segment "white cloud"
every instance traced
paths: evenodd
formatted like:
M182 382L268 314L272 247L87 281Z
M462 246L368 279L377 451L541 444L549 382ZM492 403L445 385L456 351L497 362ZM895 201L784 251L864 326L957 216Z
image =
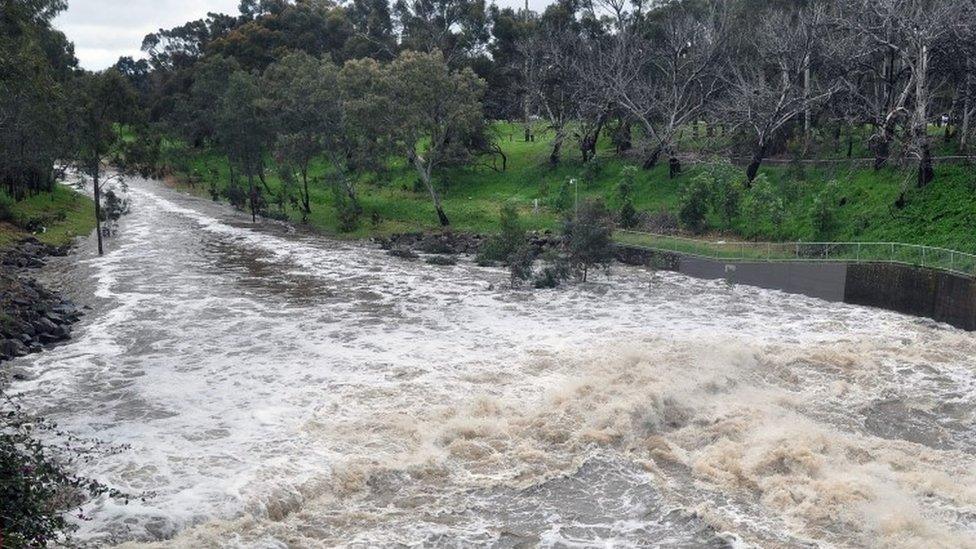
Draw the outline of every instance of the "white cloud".
M77 56L83 68L97 70L111 66L120 56L127 55L135 57L141 57L140 45L144 36L161 28L171 28L206 16L209 11L236 14L239 0L69 0L69 9L56 19L55 26L64 32L75 44ZM522 7L525 0L497 0L497 4L503 6ZM530 0L529 5L537 11L550 2L546 0Z

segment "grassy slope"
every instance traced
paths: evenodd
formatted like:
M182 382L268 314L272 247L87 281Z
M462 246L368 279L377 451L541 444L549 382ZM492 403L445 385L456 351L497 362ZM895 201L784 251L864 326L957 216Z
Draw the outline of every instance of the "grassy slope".
M879 172L841 163L828 167L807 167L801 171L786 166L768 166L763 169L787 203L787 219L779 232L743 217L727 228L716 219L711 220L712 229L764 239L816 239L809 214L814 198L830 180L838 181L837 224L824 238L835 240L896 241L943 246L976 252L976 174L971 167L959 165L937 166L937 180L922 191L911 190L907 207L898 211L893 206L902 188L911 188L912 173L890 168ZM550 142L544 135L532 143L522 142L518 126L497 124L499 141L508 157L508 170L502 173L482 166L449 169L440 172L445 208L457 230L488 233L496 227L500 205L512 199L519 205L525 225L531 229L556 228L560 217L545 205L565 178L579 177L584 170L573 142L565 143L563 164L553 169L547 164ZM435 213L425 192L414 192L415 174L400 162L394 162L387 173L361 175L358 188L366 213L358 231L348 236L355 237L437 228ZM665 161L654 170L639 172L634 204L640 211L676 213L681 185L696 174L693 166L675 180L668 179ZM614 156L609 144L603 141L600 154L604 167L590 186L581 186L580 197L602 197L611 201L622 169L631 162ZM324 164L317 165L312 173L318 181L312 190L313 211L309 223L333 235L337 232L330 190L322 183L328 175ZM219 186L225 185L229 175L225 159L217 152L203 152L190 159L190 169L197 174L208 174L217 169ZM533 199L539 199L543 209L538 213L532 213ZM705 149L689 139L684 150ZM279 185L278 178L269 173L271 187ZM373 212L381 219L375 227L370 220ZM941 147L937 154L950 153L948 146ZM210 184L206 181L197 185L198 192ZM865 153L856 147L855 156ZM289 214L297 220L296 211Z
M33 236L44 243L60 246L69 244L75 237L90 234L94 227L93 202L88 198L66 187L58 185L53 192L37 195L18 202L12 208L13 218L20 226L31 220L43 220L41 224L47 227L47 231ZM31 234L27 231L11 223L0 223L0 248L5 247Z

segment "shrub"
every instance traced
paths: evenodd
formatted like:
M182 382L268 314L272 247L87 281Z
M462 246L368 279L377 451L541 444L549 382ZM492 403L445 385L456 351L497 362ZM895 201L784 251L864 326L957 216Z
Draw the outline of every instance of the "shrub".
M707 216L711 191L710 185L711 181L710 176L706 173L701 173L692 178L682 186L679 197L679 220L685 228L695 233L701 233L707 226Z
M580 207L579 215L573 219L568 219L564 225L564 238L569 260L576 270L578 275L583 282L587 282L588 272L594 267L601 267L607 271L614 258L612 236L612 230L610 226L609 214L601 201L586 200Z
M427 258L425 261L428 264L442 266L450 266L457 265L458 261L455 257L446 255L435 255Z
M499 233L488 239L481 247L476 259L479 264L494 262L508 262L513 253L526 241L526 234L521 225L517 210L514 204L510 202L501 207L500 226Z
M121 451L124 447L105 445L98 441L80 439L57 429L55 423L26 413L18 402L4 392L3 387L7 380L0 379L0 416L5 419L0 425L0 543L12 547L44 547L50 545L70 545L70 535L77 527L67 520L66 515L71 509L76 509L89 498L105 495L122 503L127 503L130 496L94 480L79 475L71 469L70 464ZM150 497L149 493L138 496L143 499Z
M836 225L836 213L833 204L834 198L837 193L837 183L832 181L815 197L810 212L811 223L813 230L814 238L825 238L832 233Z
M535 259L535 255L533 249L527 242L523 241L512 253L509 257L510 283L512 288L517 288L525 281L531 279L533 274L533 266Z
M572 178L566 178L560 183L555 195L550 197L550 204L553 209L560 213L566 212L573 208L574 204L574 194L575 190L572 182Z
M592 159L585 163L581 172L580 177L581 181L588 189L594 187L605 167L604 161L597 157L593 157Z
M772 232L769 236L777 238L781 235L786 213L785 201L770 180L763 174L759 174L754 181L751 191L746 195L744 202L744 209L752 222L753 234L760 234L762 225L771 226Z
M619 218L620 216L620 225L626 229L633 229L640 223L640 217L632 202L630 201L626 201L620 211Z
M9 195L2 191L0 191L0 221L5 221L12 222L14 215L13 209L16 202Z
M359 225L361 210L358 204L341 187L339 183L332 185L333 205L336 211L337 225L337 230L341 233L350 233L356 231Z
M548 289L557 287L570 276L570 270L568 262L565 257L552 249L544 254L542 259L545 265L543 269L533 278L533 287L537 289Z

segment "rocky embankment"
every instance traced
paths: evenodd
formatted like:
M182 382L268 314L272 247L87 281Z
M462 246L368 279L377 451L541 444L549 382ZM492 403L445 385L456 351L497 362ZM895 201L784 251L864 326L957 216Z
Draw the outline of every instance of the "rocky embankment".
M14 358L40 351L46 346L70 339L72 325L80 319L82 313L75 304L59 295L44 288L29 274L31 270L44 266L46 257L67 255L68 247L60 248L43 244L29 237L10 249L0 252L0 364Z

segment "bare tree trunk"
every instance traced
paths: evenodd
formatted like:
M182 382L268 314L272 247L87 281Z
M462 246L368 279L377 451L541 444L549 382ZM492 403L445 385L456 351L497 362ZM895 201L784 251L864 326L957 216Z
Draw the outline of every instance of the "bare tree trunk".
M443 209L440 197L433 185L432 180L430 166L425 165L425 160L415 153L410 152L409 156L413 165L427 188L435 207L439 222L442 227L449 227L450 223L449 219Z
M252 223L256 222L256 194L257 196L256 188L254 182L254 178L253 174L249 173L248 175L249 189L250 207L252 215Z
M747 188L751 186L751 184L757 176L762 163L766 154L766 147L765 143L760 143L755 150L751 161L746 170L747 182Z
M642 169L646 170L650 170L654 168L657 164L661 153L663 148L661 145L656 145L651 151L643 163Z
M561 150L565 137L565 133L563 127L556 128L556 134L553 142L552 149L549 159L550 165L555 165L559 164L561 157Z
M972 61L970 59L967 63L967 69L966 86L964 95L963 110L963 115L960 128L959 152L964 154L967 152L969 135L971 130L971 120L973 108L972 103L973 75Z
M927 77L928 59L929 54L927 45L923 44L920 47L915 86L915 107L912 124L912 131L919 160L917 182L919 188L926 186L934 179L928 130L928 123L927 108L929 96Z
M100 184L100 169L96 166L93 173L93 190L95 214L97 238L98 255L103 255L103 239L101 223L101 210L100 197L101 193Z
M303 187L304 189L302 198L303 202L303 222L306 222L309 214L311 213L310 204L310 200L308 178L308 169L306 168L302 170Z

